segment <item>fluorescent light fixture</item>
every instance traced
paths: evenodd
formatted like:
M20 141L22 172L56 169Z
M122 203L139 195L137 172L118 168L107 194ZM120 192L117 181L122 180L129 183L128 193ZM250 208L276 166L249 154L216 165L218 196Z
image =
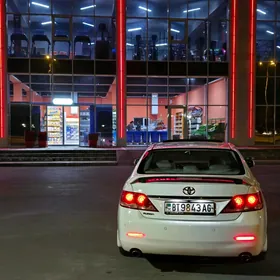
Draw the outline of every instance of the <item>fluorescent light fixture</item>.
M270 34L274 35L274 32L267 30L266 32Z
M183 11L183 13L193 12L196 11L201 10L201 8L196 8L192 9Z
M277 46L278 49L280 49L280 46Z
M140 27L138 28L136 28L128 29L128 32L130 32L142 30L142 28Z
M152 12L152 10L146 8L141 6L138 7L138 8L148 12Z
M134 44L128 43L125 44L128 46L134 46Z
M73 104L73 100L70 98L54 98L53 100L53 104L56 105L71 105Z
M89 9L94 8L97 6L95 5L91 5L89 6L88 6L80 8L80 10L85 10Z
M180 33L180 31L175 29L173 29L171 28L170 30L176 33Z
M167 46L169 44L165 43L159 43L161 44L156 44L156 47Z
M47 5L42 4L37 2L34 2L30 3L36 6L39 6L45 8L49 8L49 6Z
M52 23L52 21L47 21L49 22L43 22L40 24L44 25L47 25Z
M94 25L86 22L82 22L83 24L91 27L94 27Z
M262 14L266 15L266 12L262 11L261 9L257 9L257 13L258 12Z

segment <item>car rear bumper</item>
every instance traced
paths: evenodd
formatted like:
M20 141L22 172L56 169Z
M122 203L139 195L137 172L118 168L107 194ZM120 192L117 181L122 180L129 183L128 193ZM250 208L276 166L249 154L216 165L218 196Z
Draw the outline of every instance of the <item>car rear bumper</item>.
M179 255L200 256L219 257L223 256L228 257L232 257L239 256L241 253L248 252L255 256L259 255L263 250L266 238L266 233L264 217L264 210L254 212L242 213L236 220L232 221L205 222L203 221L177 221L148 219L142 216L138 211L130 210L120 207L118 215L118 245L127 251L134 249L138 249L147 254L162 254ZM253 235L256 239L253 241L235 241L234 237L240 235ZM130 232L146 234L144 238L133 238L126 235Z

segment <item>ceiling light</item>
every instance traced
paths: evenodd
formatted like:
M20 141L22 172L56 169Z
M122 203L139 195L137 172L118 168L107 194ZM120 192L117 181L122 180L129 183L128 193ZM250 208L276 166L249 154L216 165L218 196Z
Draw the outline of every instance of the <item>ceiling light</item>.
M134 46L134 44L128 43L125 44L128 46Z
M277 46L278 49L280 49L280 46Z
M70 98L54 98L53 100L53 104L56 105L71 105L73 104L73 100Z
M40 4L42 3L32 2L31 4L45 8L49 8L49 6L48 5Z
M196 11L201 10L201 8L196 8L192 9L183 11L183 13L193 12Z
M146 8L141 6L140 6L137 8L144 10L145 11L152 12L152 10Z
M180 33L180 31L175 29L173 29L171 28L170 30L176 33Z
M159 43L161 44L156 44L156 47L167 46L169 44L165 43Z
M94 8L97 6L95 5L91 5L89 6L88 6L80 8L80 10L85 10L89 9Z
M270 34L274 35L274 32L267 30L266 32Z
M47 21L49 22L42 22L41 25L47 25L52 23L52 21Z
M130 32L142 30L142 28L140 27L138 28L128 29L128 32Z
M258 12L262 14L266 15L266 12L263 11L259 9L257 9L257 13Z
M82 21L83 24L91 27L94 27L94 25L89 23L83 22Z

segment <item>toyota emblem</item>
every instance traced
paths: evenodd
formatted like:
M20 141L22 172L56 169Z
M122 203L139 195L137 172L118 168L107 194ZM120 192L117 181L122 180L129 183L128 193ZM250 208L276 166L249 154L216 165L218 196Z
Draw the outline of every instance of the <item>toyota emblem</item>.
M193 187L186 187L183 189L183 193L186 195L194 195L196 191L195 190Z

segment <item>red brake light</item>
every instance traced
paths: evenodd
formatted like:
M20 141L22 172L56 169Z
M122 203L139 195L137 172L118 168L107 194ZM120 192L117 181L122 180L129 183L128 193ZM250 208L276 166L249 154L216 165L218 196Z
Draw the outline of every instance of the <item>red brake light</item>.
M232 198L232 199L226 207L222 212L223 213L228 213L243 212L254 211L259 210L263 208L263 204L261 195L258 191L258 193L245 195L239 195Z
M123 207L134 209L141 210L149 211L158 212L158 211L149 199L145 194L132 192L123 191L121 196L120 205Z
M255 236L251 235L246 235L242 236L244 235L238 235L240 236L235 236L234 239L236 241L254 241L256 239Z

